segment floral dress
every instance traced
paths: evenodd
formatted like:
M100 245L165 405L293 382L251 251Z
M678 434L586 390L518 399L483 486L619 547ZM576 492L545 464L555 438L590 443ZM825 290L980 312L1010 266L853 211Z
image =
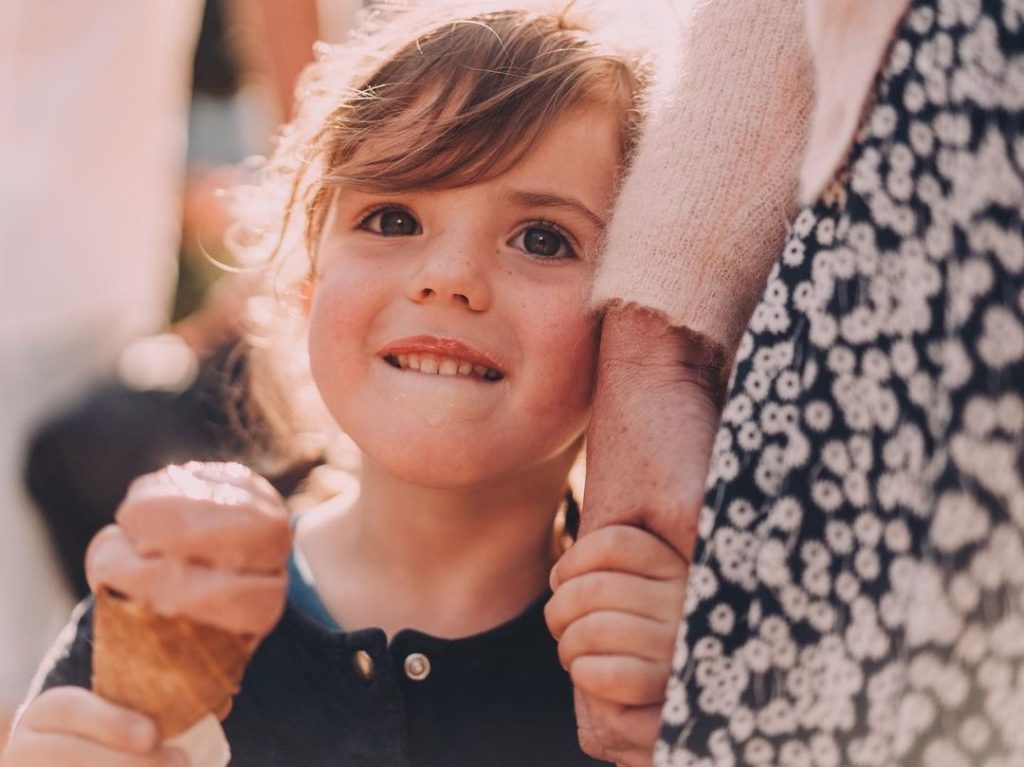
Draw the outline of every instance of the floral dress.
M817 203L799 213L743 340L713 456L708 490L656 758L657 765L771 765L829 767L844 765L1023 766L1024 762L1024 0L918 0L902 23L845 169Z

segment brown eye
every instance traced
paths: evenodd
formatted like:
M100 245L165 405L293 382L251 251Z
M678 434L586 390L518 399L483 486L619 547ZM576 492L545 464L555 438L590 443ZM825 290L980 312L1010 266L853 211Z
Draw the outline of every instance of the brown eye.
M421 233L419 222L406 210L402 208L387 208L373 213L363 221L360 227L384 236L393 237L413 236Z
M525 229L513 240L511 244L528 254L541 259L550 259L571 258L575 255L564 236L550 228L538 226L532 226Z

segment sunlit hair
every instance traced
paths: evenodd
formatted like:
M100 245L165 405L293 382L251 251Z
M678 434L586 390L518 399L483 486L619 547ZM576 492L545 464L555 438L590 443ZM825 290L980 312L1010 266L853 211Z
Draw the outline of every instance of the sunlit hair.
M238 222L229 234L229 244L244 264L272 264L278 290L275 300L287 299L315 270L318 247L326 215L335 195L347 189L383 193L413 189L461 187L499 177L518 163L562 114L580 106L599 105L621 110L621 152L624 166L637 139L639 104L649 66L641 47L629 45L591 4L563 0L504 2L418 2L414 10L392 3L376 6L352 41L343 46L317 46L318 61L310 66L300 82L295 119L282 131L276 151L261 172L260 184L236 192ZM292 396L299 382L264 363L281 364L281 352L262 354L253 354L254 384L271 431L290 433L292 419L304 408ZM266 319L279 312L268 303L255 302L256 313ZM292 336L290 353L305 349L298 336Z

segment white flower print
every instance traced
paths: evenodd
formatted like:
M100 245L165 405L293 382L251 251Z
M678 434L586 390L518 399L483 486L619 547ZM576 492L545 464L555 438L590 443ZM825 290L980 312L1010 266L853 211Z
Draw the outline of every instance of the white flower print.
M786 561L788 553L784 545L779 540L771 539L763 544L757 554L756 569L756 574L759 581L775 588L783 587L789 580L790 572Z
M1024 141L1016 127L1024 124L1024 7L1021 0L914 0L883 67L846 164L818 201L799 212L740 345L716 446L686 607L689 618L680 635L656 765L830 767L983 765L997 767L1024 765L1024 481Z
M761 430L756 423L749 421L741 426L737 435L737 444L744 452L754 452L761 446L763 442Z
M826 525L825 534L826 540L830 548L835 554L841 555L846 555L852 552L854 547L854 539L853 532L850 526L844 522L831 520Z
M835 511L839 508L843 501L843 495L838 485L834 482L830 480L819 480L813 483L811 490L811 496L813 501L822 509L827 512Z
M960 743L969 751L975 753L981 752L989 742L992 736L992 729L986 721L980 716L972 716L965 720L958 732Z
M781 400L788 401L795 399L798 395L800 391L800 380L799 375L794 371L788 370L781 373L776 381L776 393Z
M723 604L718 604L711 612L709 616L709 624L714 632L721 635L727 635L731 633L735 624L735 615L733 610L729 605Z
M860 594L860 581L852 574L848 572L842 572L835 578L835 591L837 596L845 602L851 602Z
M807 608L809 604L809 598L805 590L797 584L787 584L781 589L780 600L785 612L792 620L797 621L802 620L806 614Z
M832 420L832 408L828 403L819 400L808 403L804 411L804 419L810 429L817 432L822 432L826 430L831 426Z
M914 121L911 125L910 130L910 142L915 154L924 158L930 157L934 149L935 136L931 126L926 123L918 121Z
M800 240L793 240L788 243L782 257L784 262L788 265L793 266L797 266L803 263L806 247Z
M840 478L845 476L851 470L851 460L845 442L838 440L831 440L825 444L822 450L822 460L825 466L835 475Z
M744 750L744 760L751 765L770 765L773 761L775 754L774 749L768 740L756 737L749 740Z
M697 701L704 712L728 715L737 707L742 693L748 682L749 673L743 664L724 657L699 660L696 664L695 680L701 691Z
M909 529L905 521L901 519L897 519L889 522L886 527L885 534L885 541L886 545L891 552L898 554L905 553L909 550L911 543L911 537Z
M721 564L721 572L723 577L729 581L739 584L749 590L753 589L756 582L754 578L755 560L757 548L757 539L753 534L728 528L722 528L715 533L713 540L717 557Z
M799 501L792 497L784 497L775 502L767 518L767 526L788 533L793 533L799 529L803 516L803 510Z
M1024 359L1024 326L1012 312L1002 307L992 307L986 313L983 320L984 326L983 334L978 344L978 352L986 364L997 370Z
M801 239L806 238L812 231L816 223L816 217L812 210L803 210L797 217L793 224L792 230L797 237Z
M881 567L879 557L875 550L868 548L860 548L855 555L854 565L858 574L863 581L873 581L878 577Z
M989 531L990 527L989 517L984 508L977 504L970 495L960 492L947 492L940 497L937 504L934 521L931 527L931 540L939 551L952 553L970 544L981 541Z

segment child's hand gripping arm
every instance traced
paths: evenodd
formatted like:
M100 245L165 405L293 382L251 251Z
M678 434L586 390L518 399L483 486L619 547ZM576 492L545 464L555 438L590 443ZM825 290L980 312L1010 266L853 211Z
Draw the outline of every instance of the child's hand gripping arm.
M134 482L117 513L117 524L106 527L92 541L85 566L92 590L110 589L163 615L183 616L198 622L260 639L275 625L283 609L286 584L285 566L292 541L286 511L280 497L262 478L235 464L188 464L145 476ZM0 764L5 767L74 765L78 767L162 767L186 764L184 755L175 749L159 748L160 730L152 718L111 703L88 690L74 687L55 687L41 694L27 706L16 727ZM230 706L216 713L226 717Z
M571 675L577 694L577 712L581 744L588 753L629 767L650 766L685 593L688 563L677 551L652 534L634 527L611 525L587 535L572 546L553 569L551 581L554 595L545 609L548 626L558 641L560 659Z

